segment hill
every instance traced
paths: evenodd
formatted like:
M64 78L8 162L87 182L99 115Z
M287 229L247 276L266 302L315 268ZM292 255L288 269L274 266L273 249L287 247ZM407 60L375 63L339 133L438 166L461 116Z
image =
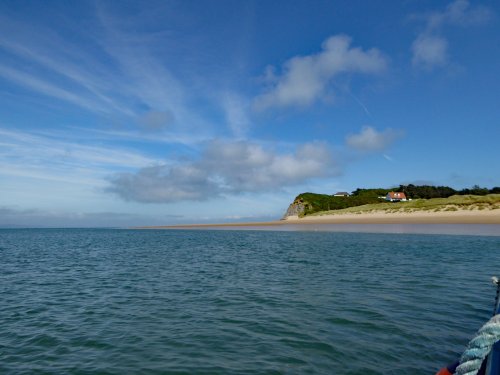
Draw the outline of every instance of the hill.
M388 189L381 188L367 189L357 189L349 196L338 196L308 192L299 194L288 208L283 218L294 216L320 215L326 212L332 213L349 212L392 211L403 210L409 212L420 210L451 211L462 209L493 209L500 205L500 189L496 187L492 189L482 188L476 186L471 189L464 189L460 191L444 186L430 186L400 185L399 187ZM403 191L411 201L395 203L388 202L383 199L389 191Z
M446 198L418 199L406 202L390 203L392 202L382 202L351 207L339 210L321 211L309 214L311 216L316 216L336 214L359 213L359 214L366 213L381 212L392 213L403 212L407 213L427 211L428 212L444 212L464 210L480 210L478 211L500 209L500 194L489 194L484 196L466 195L456 195Z
M379 188L377 189L358 189L352 193L352 195L345 197L337 197L332 195L312 193L309 192L300 194L296 197L283 217L299 215L298 216L308 215L323 211L338 210L370 204L379 204L384 201L378 197L384 196L393 189L387 189Z

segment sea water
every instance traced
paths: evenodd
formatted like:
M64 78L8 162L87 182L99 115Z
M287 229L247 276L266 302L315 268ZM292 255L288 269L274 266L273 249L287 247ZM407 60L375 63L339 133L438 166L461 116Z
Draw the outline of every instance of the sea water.
M489 319L493 306L495 290L488 278L500 274L500 237L447 235L319 232L154 230L16 229L0 231L0 374L377 374L431 374L457 357L478 328Z

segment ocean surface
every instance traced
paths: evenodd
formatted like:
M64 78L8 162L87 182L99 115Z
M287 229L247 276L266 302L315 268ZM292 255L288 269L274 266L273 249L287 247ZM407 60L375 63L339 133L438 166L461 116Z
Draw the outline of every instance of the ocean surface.
M439 368L456 359L474 333L491 316L495 292L489 277L500 274L500 236L279 231L31 229L0 230L0 374L406 374L432 374Z

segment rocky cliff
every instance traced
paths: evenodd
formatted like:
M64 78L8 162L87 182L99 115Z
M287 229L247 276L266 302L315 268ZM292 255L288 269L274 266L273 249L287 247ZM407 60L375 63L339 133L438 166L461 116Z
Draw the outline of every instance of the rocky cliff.
M307 203L304 203L303 199L298 198L291 204L290 204L287 210L282 219L283 220L290 216L298 216L303 214L306 208Z

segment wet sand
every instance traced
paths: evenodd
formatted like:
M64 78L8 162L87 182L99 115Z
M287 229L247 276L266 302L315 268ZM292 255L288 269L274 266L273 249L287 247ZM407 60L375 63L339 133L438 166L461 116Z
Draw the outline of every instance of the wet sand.
M296 217L289 217L285 220L280 220L264 222L225 223L215 224L184 224L164 226L157 226L141 227L141 229L209 228L214 227L220 228L229 227L268 227L296 225L331 224L500 224L500 209L494 210L477 210L471 211L467 210L431 212L425 211L406 213L401 212L393 213L387 213L382 211L369 213L346 213L330 215L312 216L307 216L303 218Z

